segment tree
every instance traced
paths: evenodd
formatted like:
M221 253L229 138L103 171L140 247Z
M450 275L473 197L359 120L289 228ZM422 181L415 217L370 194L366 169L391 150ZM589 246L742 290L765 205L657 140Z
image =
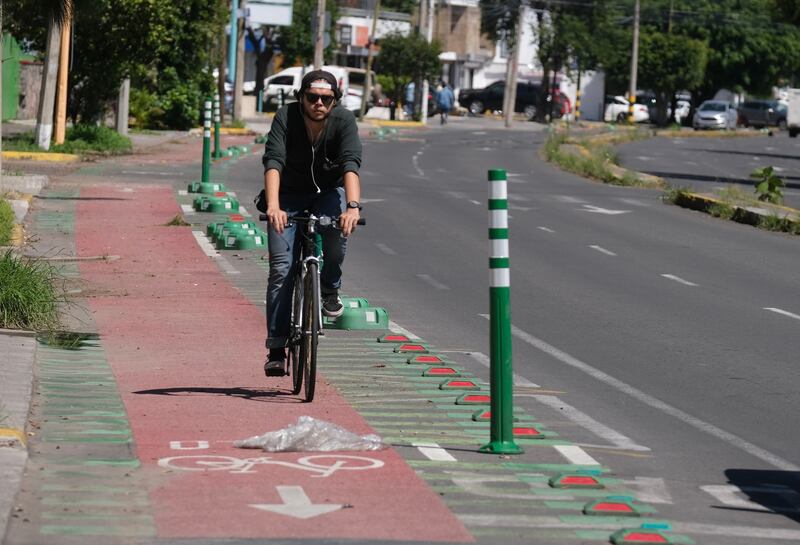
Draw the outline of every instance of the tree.
M312 34L312 26L309 22L316 18L316 10L317 4L316 0L293 0L293 7L292 24L287 27L280 27L276 42L288 64L292 65L298 63L306 65L313 63L315 38ZM338 17L338 7L335 0L326 0L326 9L331 21L336 21ZM336 48L333 32L331 32L331 41L324 53L324 58L331 58Z
M432 79L441 73L441 62L438 57L442 49L437 41L429 43L419 34L404 36L398 33L392 33L382 38L380 42L380 53L376 58L375 69L377 74L388 76L390 84L387 94L393 98L395 104L400 102L404 86L411 81L420 81L424 79Z
M670 120L666 114L669 105L673 116L677 105L676 93L683 90L694 91L703 83L707 62L708 48L706 43L680 35L659 33L643 33L640 37L639 62L639 82L641 87L652 90L656 95L657 101L658 117L655 121L665 126Z

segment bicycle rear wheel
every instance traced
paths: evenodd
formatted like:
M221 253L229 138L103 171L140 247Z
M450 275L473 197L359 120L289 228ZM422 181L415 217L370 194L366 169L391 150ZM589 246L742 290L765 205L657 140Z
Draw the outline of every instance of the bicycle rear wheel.
M316 262L310 261L308 265L304 283L303 312L303 326L300 358L302 362L305 393L305 402L313 401L315 390L317 353L320 313L320 300L318 266Z
M287 348L287 354L288 362L291 372L293 385L292 394L295 395L299 394L302 388L303 376L303 361L300 355L300 344L303 338L302 331L303 288L302 275L298 273L295 278L293 290L292 309L292 314L290 330L290 336Z

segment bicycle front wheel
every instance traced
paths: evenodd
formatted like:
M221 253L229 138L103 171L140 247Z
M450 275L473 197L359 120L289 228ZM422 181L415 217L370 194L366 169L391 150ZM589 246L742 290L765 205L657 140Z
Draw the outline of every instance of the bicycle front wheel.
M302 333L303 329L302 317L303 303L303 295L304 287L302 284L302 274L296 274L293 290L292 309L292 315L290 331L290 337L287 348L287 353L288 363L291 370L293 385L292 394L295 395L299 394L302 388L303 376L303 361L300 355L300 347L303 337Z
M309 261L304 283L303 312L303 334L300 353L303 369L303 376L306 402L310 402L314 399L316 376L317 350L320 322L320 301L318 263Z

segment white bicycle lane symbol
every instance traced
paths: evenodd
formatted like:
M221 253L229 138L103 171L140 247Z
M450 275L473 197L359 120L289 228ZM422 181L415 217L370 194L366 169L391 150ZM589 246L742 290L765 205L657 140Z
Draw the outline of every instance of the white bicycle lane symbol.
M277 460L270 457L240 458L221 455L188 455L163 458L158 461L159 466L168 469L187 471L225 471L236 474L247 473L255 473L254 465L275 465L317 473L314 477L325 478L340 470L355 471L382 468L385 462L373 458L344 455L316 455L300 457L296 462Z

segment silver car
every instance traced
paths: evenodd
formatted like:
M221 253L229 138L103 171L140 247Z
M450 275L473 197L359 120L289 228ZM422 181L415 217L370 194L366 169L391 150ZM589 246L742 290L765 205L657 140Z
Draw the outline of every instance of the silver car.
M706 129L735 129L737 124L738 113L734 106L729 102L716 100L704 101L696 110L693 119L693 126L695 130Z

